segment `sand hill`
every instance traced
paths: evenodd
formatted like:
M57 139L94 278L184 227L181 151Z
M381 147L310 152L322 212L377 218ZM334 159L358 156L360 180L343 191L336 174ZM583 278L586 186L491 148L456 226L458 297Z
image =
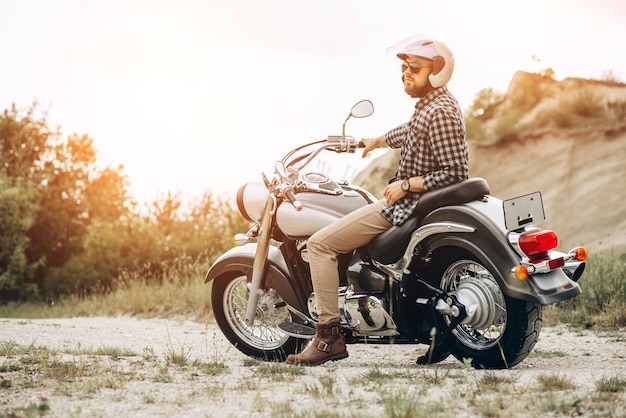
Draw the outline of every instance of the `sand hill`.
M558 81L548 76L523 72L517 72L512 79L507 92L481 110L472 129L468 128L468 138L470 146L470 176L485 178L490 185L492 195L503 199L541 190L547 219L539 226L555 230L560 238L559 249L566 250L576 245L585 245L593 252L626 252L626 84L574 78ZM389 151L357 175L354 182L379 195L388 178L392 177L397 160L396 151Z

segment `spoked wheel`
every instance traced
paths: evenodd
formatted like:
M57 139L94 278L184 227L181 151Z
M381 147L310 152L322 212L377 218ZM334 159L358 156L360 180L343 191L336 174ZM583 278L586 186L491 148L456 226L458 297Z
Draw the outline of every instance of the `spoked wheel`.
M474 368L509 368L519 363L529 355L538 339L542 324L541 305L512 298L503 293L493 273L474 255L464 252L458 252L438 261L441 274L440 288L453 295L466 307L467 318L453 328L444 346L459 360L470 359ZM455 318L449 315L442 315L443 326L450 328Z
M283 361L288 355L301 350L306 341L287 336L276 325L282 322L291 321L291 315L277 292L272 289L263 291L259 299L253 324L247 324L245 318L248 296L247 276L227 277L223 276L215 280L212 291L212 302L214 314L219 327L230 342L243 353L249 356L269 361Z

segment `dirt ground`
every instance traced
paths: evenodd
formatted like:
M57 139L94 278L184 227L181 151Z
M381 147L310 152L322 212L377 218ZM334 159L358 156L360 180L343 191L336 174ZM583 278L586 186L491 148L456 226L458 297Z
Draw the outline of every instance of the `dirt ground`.
M216 325L182 320L94 317L63 319L0 319L0 347L4 347L0 357L0 416L37 416L32 410L43 409L46 416L63 417L138 417L337 416L398 416L388 401L401 402L413 388L422 403L434 412L449 399L454 399L450 411L443 405L439 415L472 416L480 415L509 416L523 415L530 398L544 398L539 383L541 376L561 379L571 383L571 389L557 395L573 404L595 392L597 380L626 376L626 332L599 333L589 330L572 330L565 326L544 328L534 351L526 360L511 370L491 371L472 370L451 357L436 366L417 366L414 359L427 347L403 345L350 345L350 357L342 361L313 368L294 369L283 364L255 362L245 356L227 342ZM578 415L601 416L617 416L625 414L626 396L622 390L610 401L591 410L577 407ZM10 345L45 348L44 352L57 353L50 358L40 353L29 360L6 349ZM479 384L486 376L511 386L510 390L501 388L490 394L480 389ZM475 405L490 400L499 402L494 415ZM50 376L55 364L64 364L64 372ZM546 408L535 405L539 410L526 416L552 415L543 413ZM41 362L39 368L27 367L32 362ZM214 373L215 365L224 367L220 373ZM573 408L566 406L563 413L571 414Z

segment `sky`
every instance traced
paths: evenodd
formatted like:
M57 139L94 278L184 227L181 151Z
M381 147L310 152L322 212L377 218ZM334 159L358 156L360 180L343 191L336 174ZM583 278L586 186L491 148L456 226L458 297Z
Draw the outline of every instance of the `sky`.
M367 98L373 101L376 113L366 119L351 119L345 132L357 138L378 136L409 119L415 102L403 92L398 63L387 56L386 49L405 37L421 33L445 42L455 54L455 71L448 86L465 110L480 90L489 87L504 93L514 73L552 68L556 78L612 76L626 83L626 3L621 0L529 0L514 2L495 0L452 1L364 0L0 0L0 111L14 105L25 110L36 101L48 114L48 124L59 127L64 134L86 134L93 138L100 164L123 164L133 194L140 200L150 201L168 191L191 197L206 192L231 196L242 183L260 180L260 173L270 171L274 163L293 147L341 133L341 126L354 102ZM330 154L311 168L348 180L383 150L361 160L360 155Z

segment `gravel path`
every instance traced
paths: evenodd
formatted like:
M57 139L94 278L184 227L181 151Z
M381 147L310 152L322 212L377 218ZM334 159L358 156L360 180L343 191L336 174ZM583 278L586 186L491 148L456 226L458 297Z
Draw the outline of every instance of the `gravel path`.
M227 342L216 325L180 320L96 317L63 319L0 319L0 382L0 416L37 416L31 412L37 408L47 416L72 417L149 417L336 416L403 416L400 409L411 410L418 399L425 415L481 416L513 416L531 411L527 416L541 416L549 408L563 409L565 415L575 412L597 416L618 416L625 413L626 397L622 391L596 405L589 394L597 393L597 380L613 378L626 379L626 332L599 333L571 330L566 326L544 329L533 354L512 370L492 371L469 370L452 357L437 366L418 366L413 363L426 346L392 345L349 345L350 358L314 368L294 368L282 364L251 361ZM542 391L541 380L545 376L571 383L571 389L560 390L558 399L564 399L567 405L559 407ZM8 346L44 348L35 354L11 353ZM503 387L486 390L484 382L489 379Z

